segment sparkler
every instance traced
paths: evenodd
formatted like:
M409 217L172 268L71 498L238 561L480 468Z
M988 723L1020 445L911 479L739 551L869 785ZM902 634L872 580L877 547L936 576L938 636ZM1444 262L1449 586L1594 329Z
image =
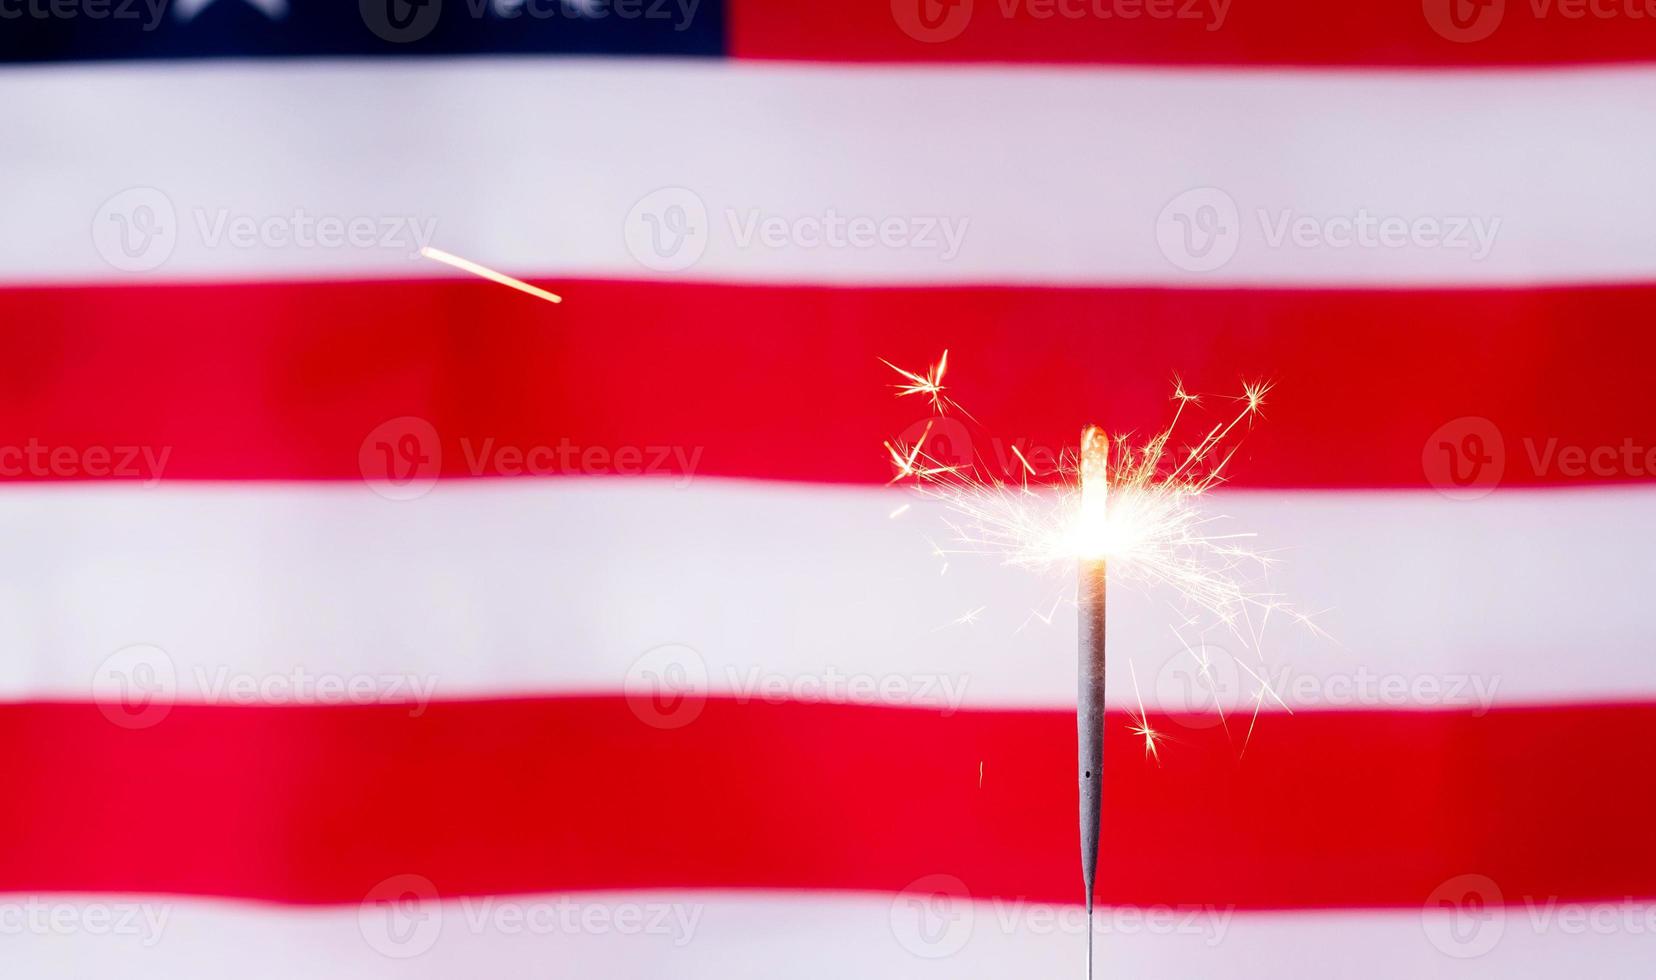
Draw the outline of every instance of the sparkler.
M1262 411L1269 384L1244 384L1237 413L1188 444L1173 444L1186 410L1201 401L1175 379L1173 420L1168 427L1136 446L1125 436L1113 440L1093 425L1083 431L1078 449L1059 454L1051 471L1042 472L1014 445L1011 450L1021 468L1016 480L980 475L980 459L945 461L928 452L929 422L912 445L888 441L886 448L896 473L893 482L911 481L922 496L943 504L957 548L938 552L988 555L1015 566L1044 570L1075 568L1079 616L1077 733L1082 867L1088 923L1087 973L1093 975L1092 921L1102 812L1107 588L1111 569L1130 584L1170 588L1181 601L1187 626L1206 615L1257 650L1271 612L1280 611L1309 626L1309 618L1289 610L1272 595L1250 589L1251 573L1268 567L1269 557L1245 549L1246 532L1225 533L1198 505L1200 498L1222 482L1239 437ZM905 380L897 386L899 396L922 395L939 416L959 406L943 395L947 352L932 369L916 373L884 361ZM1164 737L1151 726L1139 698L1139 713L1129 731L1143 739L1147 758L1159 761L1158 741ZM1248 672L1263 686L1253 712L1255 722L1266 695L1283 704L1258 673Z

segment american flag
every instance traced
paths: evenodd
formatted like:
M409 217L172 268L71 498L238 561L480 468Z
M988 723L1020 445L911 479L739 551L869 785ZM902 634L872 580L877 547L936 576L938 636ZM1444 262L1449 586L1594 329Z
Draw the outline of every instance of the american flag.
M9 978L984 977L1079 975L1089 927L1104 977L1640 978L1656 973L1656 689L1649 592L1655 577L1656 13L1647 0L851 0L0 0L0 535L0 973ZM1039 575L947 550L937 506L895 485L883 441L935 431L934 450L991 463L1067 451L1085 423L1145 434L1165 421L1173 377L1223 398L1248 378L1277 385L1212 503L1281 560L1270 581L1326 632L1275 630L1255 660L1223 632L1180 637L1165 602L1125 588L1111 594L1111 694L1098 920L1082 916L1075 791L1076 608ZM892 365L923 370L948 350L950 391L975 424L894 394ZM435 247L559 293L559 306L421 257ZM1156 760L1130 735L1131 671L1163 744Z

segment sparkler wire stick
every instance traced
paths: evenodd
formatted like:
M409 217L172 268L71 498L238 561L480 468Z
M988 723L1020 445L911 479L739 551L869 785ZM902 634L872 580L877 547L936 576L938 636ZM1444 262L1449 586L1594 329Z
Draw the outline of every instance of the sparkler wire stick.
M1093 905L1100 836L1103 790L1102 779L1105 703L1107 563L1103 557L1083 556L1078 560L1078 700L1077 717L1081 852L1088 926L1086 963L1088 980L1093 976ZM1081 434L1081 521L1101 529L1106 516L1108 440L1102 431L1092 426Z

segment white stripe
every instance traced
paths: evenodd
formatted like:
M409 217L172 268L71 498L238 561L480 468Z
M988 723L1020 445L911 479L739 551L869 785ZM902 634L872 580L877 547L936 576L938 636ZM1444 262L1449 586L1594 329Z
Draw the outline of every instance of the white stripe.
M0 697L85 699L104 659L130 644L157 644L172 659L182 700L306 700L283 686L292 677L412 677L440 697L624 690L630 672L664 665L638 659L660 644L688 644L712 691L749 697L833 698L935 707L1074 704L1075 611L1060 603L1049 627L1030 617L1073 590L1067 576L1040 577L984 559L954 557L944 575L926 540L944 535L938 515L921 502L891 521L904 490L768 484L697 478L681 489L668 479L568 478L443 482L415 501L387 501L361 483L317 484L9 487L0 497L0 530L14 559L0 566ZM1271 625L1262 657L1283 696L1302 706L1402 707L1649 697L1656 692L1646 641L1647 584L1656 578L1656 553L1639 533L1656 515L1656 488L1500 493L1472 502L1423 493L1226 493L1214 505L1283 558L1270 584L1320 616L1328 641L1283 621ZM1193 664L1170 631L1166 596L1112 589L1112 695L1131 704L1130 662L1148 703L1170 709L1206 706L1206 692L1190 693ZM1225 654L1216 654L1222 690L1244 700L1254 687ZM258 686L254 696L213 691L233 678ZM976 625L948 625L981 605ZM1234 655L1248 655L1231 639L1213 636Z
M624 892L500 897L425 903L388 911L386 906L293 908L213 901L109 896L0 896L0 920L6 930L8 977L119 976L137 980L191 980L231 975L249 980L558 976L577 977L1003 978L1080 976L1085 938L1080 909L1006 900L930 905L924 896L683 892ZM1466 918L1458 935L1447 928L1453 912L1234 913L1213 908L1100 908L1095 928L1100 977L1197 977L1225 980L1433 977L1498 980L1571 976L1589 963L1594 976L1634 977L1648 970L1656 907L1611 901L1573 909L1540 900ZM56 926L25 927L44 908ZM921 915L930 915L928 934L918 930Z
M15 67L0 72L0 130L9 134L8 179L0 185L0 275L9 281L451 275L411 257L418 236L399 224L392 243L333 247L234 243L238 219L293 234L292 217L430 223L434 245L518 274L829 281L1144 283L1195 286L1229 283L1491 283L1623 280L1656 276L1656 194L1636 162L1656 157L1656 69L1415 72L843 67L562 59L387 60ZM179 230L169 259L151 273L114 271L94 245L94 225L108 250L121 230L101 205L132 186L165 191ZM634 203L661 187L689 187L708 212L683 249L651 265L706 252L682 272L648 269L628 249L653 233ZM825 219L829 213L891 222L889 244L813 246L759 225L745 248L737 236L750 220ZM1370 244L1340 245L1363 213L1372 219L1435 220L1448 235L1461 220L1495 228L1492 251L1430 244L1433 235L1370 229ZM1239 232L1236 255L1211 272L1186 271L1158 244L1159 233L1186 266L1214 261L1226 249L1202 250L1210 217ZM934 218L966 225L957 255L947 258ZM1238 214L1202 209L1223 197L1174 198L1203 186L1222 189ZM675 199L652 201L655 220L676 223ZM116 202L127 221L144 220L131 196ZM664 249L677 240L667 225L654 229Z

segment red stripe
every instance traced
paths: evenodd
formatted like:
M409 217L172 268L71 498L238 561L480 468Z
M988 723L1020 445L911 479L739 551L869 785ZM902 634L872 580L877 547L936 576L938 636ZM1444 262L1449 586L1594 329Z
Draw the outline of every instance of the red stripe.
M171 447L165 476L199 479L358 479L366 436L390 417L421 416L437 427L444 475L466 476L482 446L601 448L679 447L699 474L875 484L891 475L880 444L927 414L917 399L897 399L881 357L919 369L949 347L952 391L985 427L971 434L980 453L997 454L990 437L1037 446L1067 447L1085 422L1144 432L1166 421L1174 372L1195 391L1237 392L1241 378L1275 378L1280 386L1230 471L1238 485L1273 487L1423 487L1426 441L1456 417L1487 416L1504 434L1507 485L1649 480L1656 437L1656 400L1648 396L1648 365L1656 360L1656 286L1476 291L1311 291L1012 288L833 288L606 282L553 283L568 299L555 307L485 282L442 281L0 289L0 412L12 447ZM1600 472L1574 472L1559 450L1614 448ZM12 478L39 478L16 454L0 457ZM582 463L577 452L562 469L613 473L612 462ZM78 465L44 468L50 478L86 476Z
M1162 65L1417 67L1535 66L1650 61L1656 58L1656 9L1645 0L1418 0L1332 4L1315 0L1271 0L1221 3L1216 0L870 0L829 5L802 0L733 0L729 13L731 54L741 58L873 62L997 62Z
M956 874L974 895L1078 900L1073 714L1065 712L967 712L948 717L912 710L710 701L695 721L671 732L647 726L618 698L435 703L417 719L405 708L176 708L154 728L123 730L90 705L13 705L0 710L7 805L0 810L0 890L188 893L311 903L355 902L385 876L423 873L446 895L602 888L709 887L899 890L926 873ZM1489 875L1507 895L1587 899L1656 896L1656 842L1647 831L1656 789L1625 748L1647 744L1656 705L1499 710L1482 717L1459 713L1314 713L1264 718L1244 758L1217 729L1181 729L1158 769L1115 717L1107 747L1108 813L1100 896L1117 902L1233 904L1240 908L1418 906L1440 881L1465 872Z

